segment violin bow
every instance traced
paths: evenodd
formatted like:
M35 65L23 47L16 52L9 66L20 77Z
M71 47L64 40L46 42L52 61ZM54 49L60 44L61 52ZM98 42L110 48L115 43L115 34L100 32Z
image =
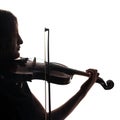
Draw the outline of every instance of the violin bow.
M51 120L51 87L49 79L49 75L50 71L49 67L50 59L50 48L48 47L50 47L49 43L49 39L50 31L47 27L46 29L45 27L44 32L45 33L47 33L47 39L48 40L44 39L44 55L45 59L44 57L45 69L45 108L47 113L47 104L48 106L48 114L49 112L48 117L46 114L45 116L45 120ZM46 38L46 34L45 35ZM47 98L48 96L48 100Z

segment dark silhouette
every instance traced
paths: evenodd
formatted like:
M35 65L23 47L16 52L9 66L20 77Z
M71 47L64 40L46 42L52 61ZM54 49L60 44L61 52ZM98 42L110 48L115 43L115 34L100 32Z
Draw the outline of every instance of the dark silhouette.
M20 46L23 42L20 36L18 31L18 27L17 18L9 11L4 10L0 10L0 119L7 120L45 120L45 115L47 118L48 114L44 108L34 95L32 94L26 81L19 82L15 79L10 77L19 68L14 63L13 61L18 58L20 57L19 50L20 50ZM98 76L97 70L93 69L88 69L86 72L90 75L89 79L82 85L76 94L72 96L69 100L58 108L52 111L51 112L51 120L64 120L74 109L80 102L85 96L96 81ZM29 63L23 66L27 69L31 66L33 67L34 66L35 68L34 62L30 63L32 64ZM42 64L37 64L39 65L35 67L43 69L42 68ZM22 65L19 65L19 67L22 66Z

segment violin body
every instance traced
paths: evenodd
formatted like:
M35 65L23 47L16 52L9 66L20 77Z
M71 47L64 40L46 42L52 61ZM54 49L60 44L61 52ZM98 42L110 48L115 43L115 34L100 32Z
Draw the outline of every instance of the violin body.
M47 76L47 72L45 67L48 67L44 64L46 63L39 63L33 60L34 61L32 61L27 58L21 58L23 59L19 59L15 60L16 66L17 66L15 71L14 72L14 77L15 75L17 80L17 77L23 79L22 81L27 81L25 80L30 81L36 79L45 80L49 81L51 83L63 85L69 84L70 82L71 77L73 76L60 71L57 71L55 70L55 66L61 66L65 68L67 66L61 65L63 64L58 64L56 65L53 63L50 64L51 68L52 68L53 65L54 67L54 69L51 69L50 70L49 75L49 79L46 78L45 73Z

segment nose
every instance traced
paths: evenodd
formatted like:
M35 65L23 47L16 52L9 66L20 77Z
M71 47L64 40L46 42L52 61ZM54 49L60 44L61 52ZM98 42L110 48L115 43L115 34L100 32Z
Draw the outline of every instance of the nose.
M18 44L23 44L23 41L19 34L18 35Z

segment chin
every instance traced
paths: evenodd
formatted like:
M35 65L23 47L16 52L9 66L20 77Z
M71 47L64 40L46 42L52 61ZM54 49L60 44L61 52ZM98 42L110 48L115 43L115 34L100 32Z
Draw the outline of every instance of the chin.
M20 57L20 54L18 54L17 53L16 58Z
M14 54L12 58L15 59L19 58L20 57L20 53L15 53L17 54Z

